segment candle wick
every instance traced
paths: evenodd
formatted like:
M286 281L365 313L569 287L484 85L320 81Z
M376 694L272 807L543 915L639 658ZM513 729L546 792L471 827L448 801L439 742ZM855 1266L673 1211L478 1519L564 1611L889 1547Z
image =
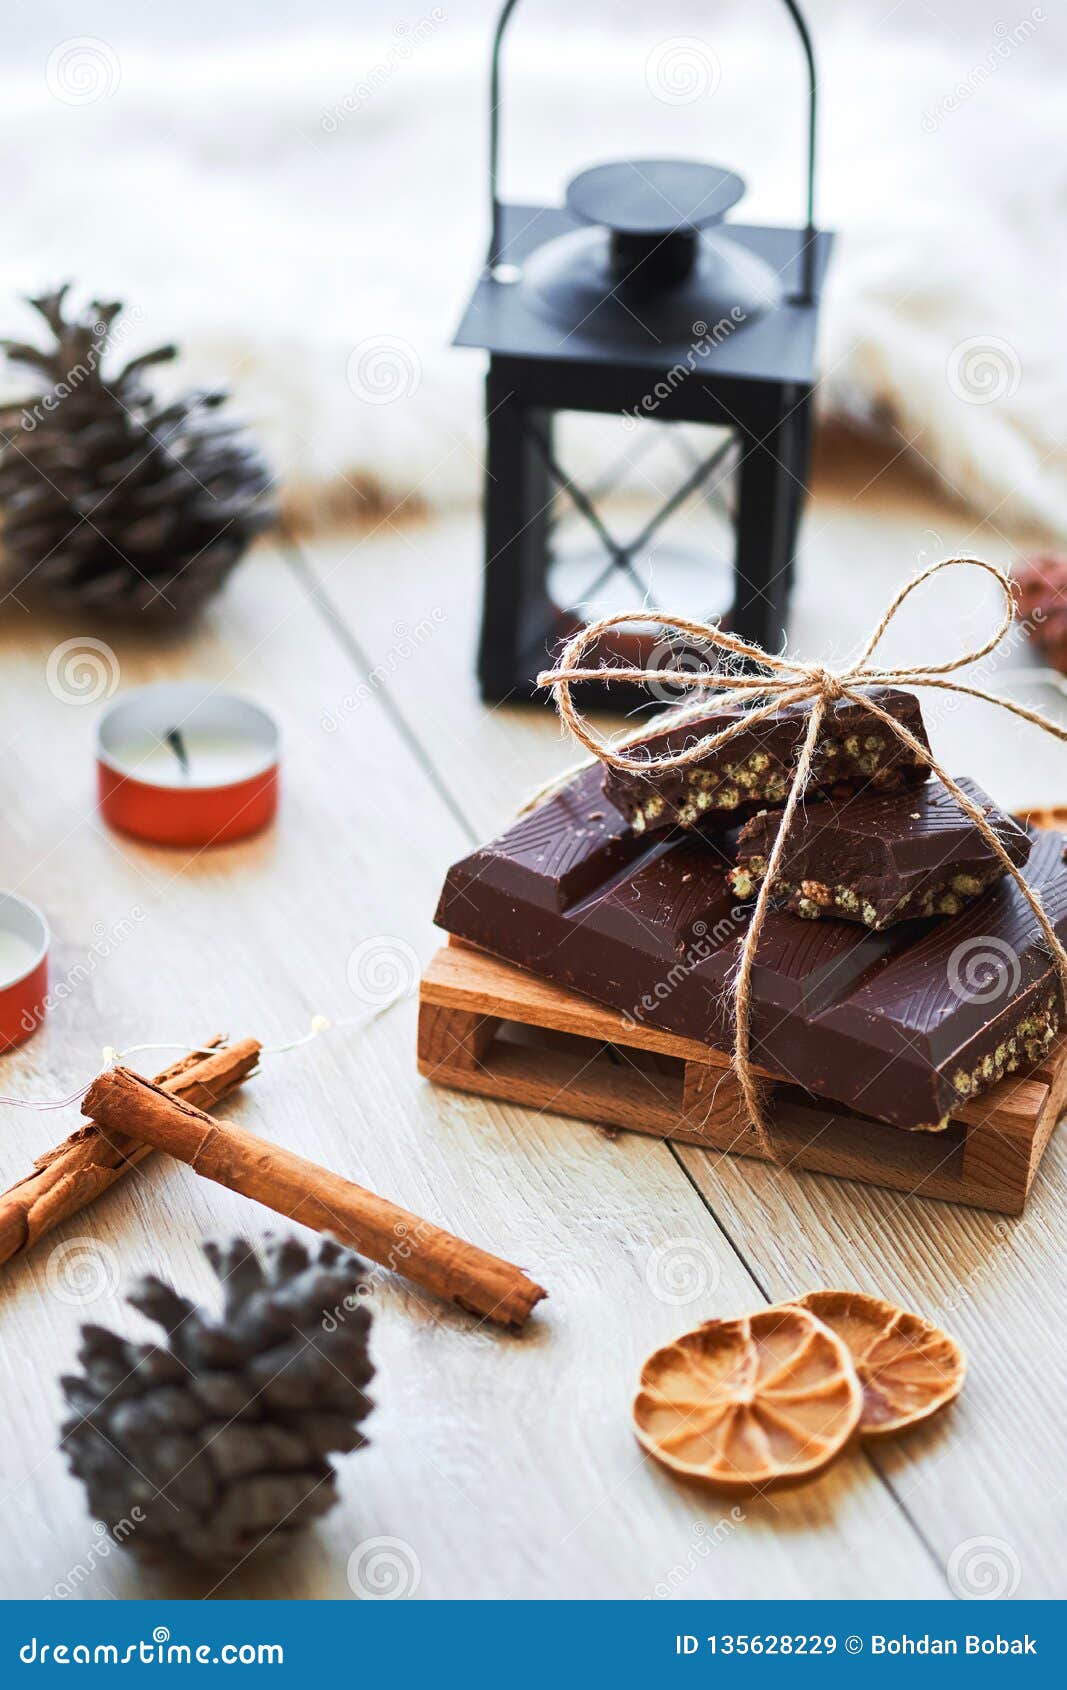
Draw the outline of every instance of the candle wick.
M173 752L184 775L188 776L191 770L185 743L179 728L173 728L164 735L165 742Z

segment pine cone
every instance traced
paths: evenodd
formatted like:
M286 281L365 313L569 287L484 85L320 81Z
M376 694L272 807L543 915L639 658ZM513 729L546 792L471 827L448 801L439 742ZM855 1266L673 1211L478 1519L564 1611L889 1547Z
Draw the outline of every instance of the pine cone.
M254 535L275 520L267 498L270 475L257 450L243 437L240 424L217 414L228 396L221 390L192 390L167 405L157 404L143 379L146 368L173 360L177 349L166 345L133 359L109 380L102 369L120 304L96 302L81 318L64 318L66 287L30 301L53 331L54 343L46 351L26 343L0 341L11 360L35 368L45 379L44 391L0 410L0 504L11 585L60 605L166 620L196 612L232 570Z
M224 1309L218 1321L153 1276L138 1281L127 1300L169 1334L166 1346L134 1344L97 1325L85 1325L79 1359L86 1372L60 1381L73 1415L61 1428L72 1470L86 1485L90 1508L122 1545L152 1560L171 1554L230 1567L264 1544L277 1548L337 1501L336 1474L326 1454L356 1450L366 1441L357 1427L373 1407L364 1390L374 1371L366 1350L371 1312L359 1298L366 1268L358 1257L327 1238L313 1256L296 1240L269 1241L261 1256L247 1240L202 1247L224 1287Z
M1044 655L1050 665L1062 673L1067 673L1067 556L1048 554L1033 558L1014 571L1013 577L1017 588L1018 612L1032 641Z

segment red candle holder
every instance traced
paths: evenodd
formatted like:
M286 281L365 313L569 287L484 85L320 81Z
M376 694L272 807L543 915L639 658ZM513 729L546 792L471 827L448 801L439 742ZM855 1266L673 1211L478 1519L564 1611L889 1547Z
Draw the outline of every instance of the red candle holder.
M37 907L12 892L0 892L0 1052L24 1043L42 1023L47 1008L49 929L45 918Z
M273 717L262 707L239 694L211 690L193 683L160 683L131 691L112 703L100 721L97 738L99 805L111 827L138 839L169 846L203 847L242 840L262 830L274 819L278 799L279 730Z

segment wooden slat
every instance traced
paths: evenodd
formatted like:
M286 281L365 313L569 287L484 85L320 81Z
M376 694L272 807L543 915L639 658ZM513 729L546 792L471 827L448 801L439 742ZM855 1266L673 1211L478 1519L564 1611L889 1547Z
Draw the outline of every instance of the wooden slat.
M422 980L421 995L425 1002L577 1033L584 1037L657 1051L726 1072L732 1067L730 1054L711 1046L644 1025L635 1025L625 1016L556 985L527 974L515 966L453 939L433 956ZM1036 1123L1045 1107L1054 1077L1062 1074L1067 1054L1067 1041L1060 1040L1053 1055L1025 1076L1010 1074L981 1096L960 1103L952 1119L981 1130L990 1143L989 1157L995 1157L997 1141L1005 1145L1005 1172L1023 1155L1028 1166ZM754 1063L754 1073L774 1083L790 1084L789 1077Z
M570 1033L586 1038L621 1043L686 1060L715 1063L719 1055L702 1043L646 1026L631 1027L622 1013L611 1010L552 983L530 975L507 962L454 940L436 951L423 974L419 993L425 1002ZM725 1057L718 1065L729 1066Z
M666 1056L663 1036L554 985L547 992L541 980L473 948L451 945L440 950L428 965L420 992L420 1072L437 1083L594 1122L746 1156L766 1156L747 1119L738 1084L721 1053L690 1040L674 1039ZM1036 1166L1035 1137L1047 1138L1049 1087L1035 1084L1011 1089L1009 1108L991 1101L986 1120L971 1126L955 1122L943 1133L909 1133L820 1103L772 1076L767 1101L774 1132L776 1160L783 1165L881 1185L917 1196L977 1205L1010 1214L1021 1213ZM567 1029L572 1048L568 1062L542 1043L525 1043L520 1052L494 1035L504 1021L530 1029ZM631 1058L649 1049L675 1066L674 1083L652 1081ZM1024 1095L1032 1108L1028 1117L1021 1112Z
M1050 1144L1024 1219L1017 1222L946 1203L910 1202L893 1193L685 1147L679 1156L766 1296L778 1300L821 1283L863 1287L939 1318L963 1339L972 1362L967 1387L952 1419L882 1448L877 1457L930 1548L914 1562L925 1593L944 1588L943 1569L956 1545L974 1536L1000 1536L1020 1554L1019 1596L1059 1594L1067 1528L1057 1485L1062 1401L1067 1397L1067 1358L1049 1337L1048 1311L1067 1300L1067 1266L1058 1242L1067 1222L1067 1153L1062 1134ZM349 631L379 661L391 650L397 616L414 626L436 609L440 630L382 686L479 840L498 832L533 788L577 758L549 714L525 707L482 708L471 676L481 578L477 529L466 518L435 524L430 534L376 535L372 554L390 592L373 592L360 550L345 542L315 548L314 574ZM814 500L809 510L791 620L790 650L842 659L863 643L877 614L919 559L974 552L1010 565L1013 549L993 527L983 531L944 503L897 492L881 474ZM969 772L1005 806L1034 804L1065 789L1063 748L999 711L926 691L922 701L937 753L954 773ZM929 599L903 611L879 648L889 660L913 663L951 655L995 610L992 590L962 571L924 589ZM808 1530L791 1536L795 1559L811 1569L805 1589L814 1596L885 1590L861 1549L858 1574L849 1562L857 1547L831 1524L836 1556ZM568 1156L570 1140L598 1140L516 1108L508 1118L553 1158ZM875 1532L887 1533L887 1583L895 1583L901 1561L888 1501ZM722 1595L722 1568L745 1537L702 1579L699 1570L683 1589ZM774 1591L776 1575L747 1562L750 1594ZM629 1533L641 1532L645 1485L630 1497ZM638 1175L633 1192L635 1216L645 1215L654 1199ZM471 1099L457 1104L494 1120L493 1107ZM997 688L998 677L984 669L969 680ZM1039 703L1053 714L1064 709L1047 690ZM715 1313L726 1309L719 1295L705 1305Z

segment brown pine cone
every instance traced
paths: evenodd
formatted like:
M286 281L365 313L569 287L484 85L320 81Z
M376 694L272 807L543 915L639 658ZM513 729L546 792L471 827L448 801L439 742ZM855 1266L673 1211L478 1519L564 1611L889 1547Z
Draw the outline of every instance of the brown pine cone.
M79 1359L85 1372L61 1380L72 1414L62 1429L71 1470L86 1483L90 1508L122 1546L149 1560L171 1556L231 1567L266 1544L275 1550L337 1501L336 1474L328 1455L356 1450L366 1441L359 1425L373 1406L365 1390L374 1371L366 1349L371 1314L364 1299L364 1263L328 1238L310 1250L294 1239L269 1242L263 1251L239 1238L224 1247L203 1246L225 1292L222 1318L214 1318L156 1278L139 1280L127 1300L167 1333L164 1344L134 1344L99 1326L85 1326Z
M10 586L59 605L111 616L162 621L193 616L225 580L255 536L275 520L269 494L272 478L255 444L228 412L222 390L193 390L167 403L154 397L145 372L176 357L173 345L142 354L111 373L105 365L120 304L96 301L87 313L65 315L66 286L31 301L51 332L47 347L0 339L0 348L13 362L33 369L39 390L0 408L0 520Z

